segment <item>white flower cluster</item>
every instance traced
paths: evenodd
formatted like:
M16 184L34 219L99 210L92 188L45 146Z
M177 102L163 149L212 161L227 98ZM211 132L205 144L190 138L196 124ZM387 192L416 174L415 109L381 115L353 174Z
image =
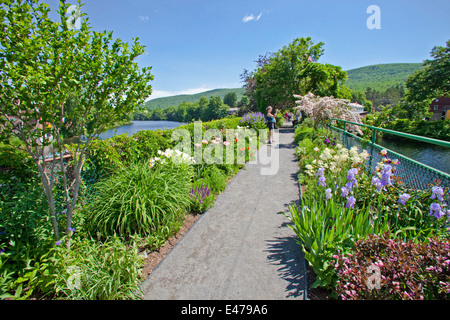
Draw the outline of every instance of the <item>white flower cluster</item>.
M300 100L296 101L297 106L297 110L305 112L314 122L315 127L321 123L325 124L329 120L333 118L350 121L362 124L360 115L352 111L355 107L362 108L364 107L358 104L352 104L350 108L350 101L345 99L340 99L332 97L324 97L316 96L310 92L304 96L298 95L293 96ZM362 134L361 129L357 126L349 124L348 126L351 131Z
M314 160L309 164L305 166L306 172L309 176L314 176L316 173L318 168L324 168L328 169L332 172L339 172L343 168L347 168L348 165L353 166L360 165L365 163L369 156L368 152L364 150L359 154L358 147L354 146L349 150L341 144L336 144L336 150L326 147L321 153L318 158Z
M189 155L178 150L166 149L164 152L160 150L157 152L160 157L155 157L150 159L149 162L149 166L152 167L157 163L165 163L169 160L176 164L194 164L195 162L194 158Z
M296 156L299 157L302 155L305 155L307 152L305 147L301 147L297 146L295 149Z

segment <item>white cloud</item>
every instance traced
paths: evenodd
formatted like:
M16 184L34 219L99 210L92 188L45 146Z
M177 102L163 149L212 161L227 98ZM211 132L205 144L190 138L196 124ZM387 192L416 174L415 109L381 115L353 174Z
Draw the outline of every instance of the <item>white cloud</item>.
M139 16L138 19L139 17L139 21L144 22L148 22L149 21L149 17L147 16Z
M246 23L250 21L260 21L258 20L262 17L262 13L263 12L259 13L260 14L256 16L252 14L248 15L248 14L243 17L242 22Z

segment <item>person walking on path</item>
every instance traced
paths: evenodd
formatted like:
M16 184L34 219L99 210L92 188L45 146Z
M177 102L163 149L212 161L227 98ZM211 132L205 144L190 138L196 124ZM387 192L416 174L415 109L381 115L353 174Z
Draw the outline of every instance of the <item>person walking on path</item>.
M274 113L272 113L273 108L270 106L268 107L267 108L268 127L269 131L268 138L268 144L271 144L273 140L273 132L275 128L276 123L276 119L275 118L277 113L277 109L276 108Z

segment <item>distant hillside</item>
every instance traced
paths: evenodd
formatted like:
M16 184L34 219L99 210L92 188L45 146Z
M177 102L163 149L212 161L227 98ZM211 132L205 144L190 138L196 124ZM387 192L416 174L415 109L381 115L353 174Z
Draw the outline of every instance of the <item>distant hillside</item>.
M392 63L390 64L384 64L372 65L354 69L347 70L348 75L348 79L345 85L353 90L358 90L365 91L368 86L377 91L384 91L389 88L398 85L403 85L408 77L416 71L422 68L422 63ZM198 102L202 95L209 99L213 96L218 96L223 99L226 93L235 92L239 101L245 92L244 88L234 88L232 89L216 89L196 94L186 95L180 95L158 98L148 101L144 104L147 109L164 108L171 106L177 106L184 102Z
M403 85L408 77L416 71L422 68L422 63L393 63L391 64L384 64L372 65L355 69L347 70L348 75L348 79L345 85L353 90L358 90L365 91L368 86L378 91L384 91L389 88L400 84Z
M222 100L227 93L236 92L238 102L242 97L244 93L244 88L234 88L232 89L216 89L196 94L186 95L177 95L175 96L158 98L148 101L144 104L148 110L158 108L162 108L162 109L166 108L170 106L175 106L175 107L184 102L198 102L202 95L209 99L213 96L217 96L222 98Z

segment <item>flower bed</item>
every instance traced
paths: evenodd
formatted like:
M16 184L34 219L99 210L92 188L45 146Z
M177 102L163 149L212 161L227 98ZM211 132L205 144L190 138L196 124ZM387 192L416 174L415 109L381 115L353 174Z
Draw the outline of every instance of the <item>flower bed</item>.
M224 190L229 180L253 156L261 138L258 131L238 127L241 118L229 118L199 124L200 139L193 123L176 128L189 139L181 142L173 138L176 129L149 131L141 131L132 136L121 135L105 140L94 141L82 175L84 183L79 203L74 212L71 247L63 246L64 241L54 242L45 202L35 180L28 180L14 183L16 178L5 177L0 195L0 298L28 299L34 297L56 299L103 299L107 298L122 299L139 298L139 288L143 263L142 255L136 253L157 250L173 235L177 233L189 213L201 214L213 204L216 195ZM59 224L65 225L64 215L59 215ZM201 157L199 162L195 156L197 151ZM62 197L56 199L56 206L61 201Z
M296 149L300 167L299 178L303 190L301 207L291 206L290 211L294 230L298 236L307 260L317 276L314 285L329 289L335 297L348 299L367 298L399 299L434 298L450 297L448 265L450 261L448 219L447 215L450 196L449 191L436 185L427 190L407 189L396 175L398 160L387 158L385 152L381 151L382 159L374 173L366 171L366 164L369 154L354 147L349 150L343 147L332 134L325 129L311 130L306 121L303 126L296 128L296 137L305 137L297 140L298 145ZM443 277L438 277L440 285L436 290L430 288L433 282L425 281L426 277L434 277L427 270L417 267L413 273L414 289L409 290L404 286L398 289L398 280L381 281L381 291L374 292L365 282L374 274L354 268L359 264L367 268L371 266L379 268L379 278L383 279L402 270L394 265L384 268L373 255L357 256L359 244L370 241L373 247L381 246L384 240L373 236L383 237L399 243L413 243L420 252L433 239L439 239L442 243L439 256L430 255L429 267L442 268ZM414 260L413 250L405 251L405 260ZM352 267L341 263L350 257L356 257ZM394 255L386 253L385 259L390 260ZM343 276L349 274L361 277Z

